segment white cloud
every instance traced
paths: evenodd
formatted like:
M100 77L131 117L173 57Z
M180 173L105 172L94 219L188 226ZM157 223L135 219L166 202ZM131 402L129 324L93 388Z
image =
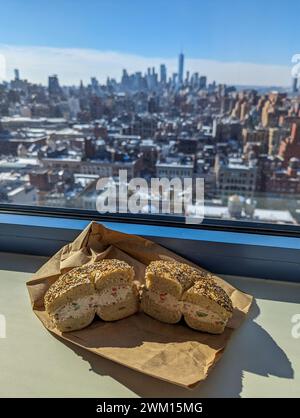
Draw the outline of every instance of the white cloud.
M0 53L5 57L6 67L6 79L11 79L13 75L13 68L19 68L22 77L32 81L45 84L49 74L58 74L61 84L78 84L80 80L89 81L91 76L96 76L102 83L109 76L120 80L122 69L126 68L129 72L140 71L144 72L149 67L156 67L158 72L160 63L166 63L169 74L177 70L177 58L171 59L166 59L159 57L152 58L110 51L102 51L90 49L62 48L27 46L0 45ZM291 82L291 67L279 65L270 65L241 62L223 62L215 60L191 59L186 58L185 69L207 76L210 81L215 80L219 83L235 84L239 85L290 86Z
M6 72L6 61L4 55L0 53L0 82L5 78Z

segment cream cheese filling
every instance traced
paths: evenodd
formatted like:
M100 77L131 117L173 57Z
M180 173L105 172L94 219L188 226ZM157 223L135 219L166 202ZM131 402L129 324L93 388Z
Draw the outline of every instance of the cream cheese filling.
M100 292L97 296L97 303L98 307L106 306L124 301L127 297L132 291L132 287L131 286L121 285L115 285L117 286L113 286L110 288L106 288Z
M186 302L183 302L182 307L182 312L183 314L187 314L191 316L195 319L201 319L201 321L211 323L217 324L224 323L223 319L216 313L204 307L202 307L198 305Z
M58 308L51 316L53 316L55 320L60 320L60 321L72 318L77 318L89 313L92 311L102 307L107 306L124 301L132 290L131 286L121 285L117 285L107 288L106 288L99 292L96 292L92 295L87 296L77 299Z
M58 308L53 314L54 319L59 320L63 320L71 318L77 318L88 313L95 308L94 306L96 303L94 295L91 295L79 298Z
M181 310L182 302L172 295L166 292L160 292L148 290L147 293L150 299L152 299L154 303L161 305L166 308L168 309L172 309Z
M183 301L178 300L172 295L166 292L162 292L152 291L148 290L147 293L150 299L157 304L161 305L167 309L173 310L174 309L182 312L182 314L186 314L190 315L195 319L200 319L204 322L218 324L224 324L224 320L216 313L204 307L191 303Z

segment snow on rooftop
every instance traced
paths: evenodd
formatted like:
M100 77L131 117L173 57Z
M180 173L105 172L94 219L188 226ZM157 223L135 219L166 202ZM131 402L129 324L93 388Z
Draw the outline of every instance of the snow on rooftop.
M295 221L291 214L288 210L281 210L259 209L255 209L254 216L251 221L256 221L278 223L285 223L294 224ZM209 206L205 205L205 217L210 218L224 218L230 219L230 215L226 206Z

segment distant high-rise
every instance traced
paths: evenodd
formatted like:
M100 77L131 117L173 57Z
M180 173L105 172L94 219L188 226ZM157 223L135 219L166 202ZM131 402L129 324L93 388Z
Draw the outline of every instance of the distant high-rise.
M15 69L14 72L16 82L17 81L21 80L20 79L19 69Z
M128 88L129 86L129 76L126 69L123 69L122 75L121 84L123 88Z
M296 93L298 90L297 83L298 85L298 79L296 76L294 79L293 77L292 89L293 93Z
M167 80L167 71L166 66L165 64L161 64L160 67L160 82L164 84L166 84Z
M94 90L97 90L99 86L99 85L98 81L96 77L91 77L91 85Z
M177 81L178 74L177 73L173 73L172 76L172 85L175 86Z
M178 83L181 84L183 83L184 67L184 54L182 53L179 54L178 67Z
M142 73L140 72L136 72L133 76L133 88L136 90L140 90L144 87L143 86L142 80L143 82Z
M199 73L197 72L193 74L191 78L191 83L194 88L198 88L199 86Z
M200 76L199 83L200 90L201 89L205 89L206 87L207 81L207 77L205 76Z
M188 70L186 73L186 81L185 79L186 84L188 84L190 80L190 73Z
M61 91L57 75L53 75L48 77L48 88L49 94L54 94L52 95L59 94L60 94Z

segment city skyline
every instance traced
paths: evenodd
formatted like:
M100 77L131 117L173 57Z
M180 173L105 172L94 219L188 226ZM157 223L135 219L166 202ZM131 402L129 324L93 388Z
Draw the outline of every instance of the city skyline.
M101 83L105 83L107 77L119 79L124 68L133 73L140 71L145 73L149 67L155 67L158 71L161 64L165 64L169 73L178 73L178 54L173 58L168 59L156 57L150 58L109 51L104 52L90 49L80 49L74 48L68 49L44 47L19 47L0 44L0 55L5 63L5 71L0 71L0 81L10 81L13 77L15 68L19 68L23 78L35 83L46 84L49 74L58 74L63 85L77 85L81 80L85 83L89 82L92 76L96 77ZM185 54L184 76L188 70L191 74L196 72L207 75L209 82L216 81L222 84L229 84L239 86L269 87L274 86L290 88L292 83L291 69L292 63L286 66L249 63L243 62L223 62L191 58Z
M203 71L187 75L185 57L181 51L177 57L175 69L177 75L171 72L166 63L159 61L160 65L149 66L146 71L132 72L124 65L116 80L110 79L100 86L89 66L91 77L86 83L64 88L60 77L47 68L48 84L38 85L24 78L23 67L16 67L11 81L0 85L0 202L94 209L96 201L95 183L99 177L117 177L120 170L126 170L129 178L172 178L176 177L196 179L203 177L206 196L205 217L248 219L279 223L300 223L297 201L300 195L300 103L298 86L294 79L293 90L242 88L210 82Z

